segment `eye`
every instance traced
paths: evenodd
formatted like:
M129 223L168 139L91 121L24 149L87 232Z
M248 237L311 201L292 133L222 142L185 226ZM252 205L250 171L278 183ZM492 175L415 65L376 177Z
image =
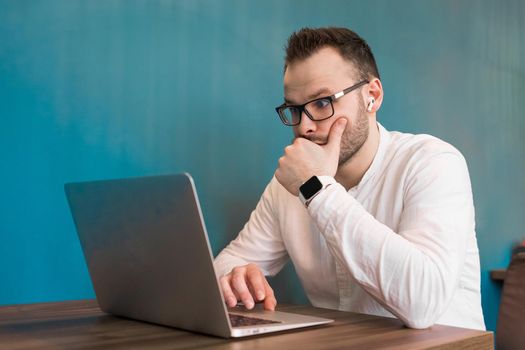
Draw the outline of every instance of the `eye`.
M295 117L301 114L301 112L299 108L291 106L292 107L288 107L289 110L291 115L293 115Z
M330 105L330 100L328 99L320 99L312 102L313 107L317 109L321 109L325 108Z

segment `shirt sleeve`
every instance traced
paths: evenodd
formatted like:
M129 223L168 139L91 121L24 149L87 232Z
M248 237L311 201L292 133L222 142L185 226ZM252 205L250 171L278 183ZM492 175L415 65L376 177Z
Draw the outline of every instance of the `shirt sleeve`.
M329 248L337 263L344 267L362 287L387 309L412 328L426 328L434 324L447 308L458 285L459 278L464 265L469 235L474 234L474 211L470 181L465 160L459 152L447 151L432 155L412 164L403 185L403 208L397 233L371 216L340 184L331 185L311 202L308 211L328 243Z
M248 221L237 237L215 258L214 265L217 276L222 276L230 272L234 267L244 265L250 263L255 263L260 267L265 275L272 276L278 273L286 263L288 259L288 255L281 236L278 219L275 213L273 204L276 196L277 186L276 178L273 178L264 191L255 209L252 213Z

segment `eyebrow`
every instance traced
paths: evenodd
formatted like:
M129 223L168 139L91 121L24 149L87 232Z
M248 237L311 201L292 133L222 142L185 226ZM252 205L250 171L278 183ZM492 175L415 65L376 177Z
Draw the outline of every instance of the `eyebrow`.
M319 89L314 93L307 96L306 101L310 101L319 97L327 96L331 96L332 94L331 90L325 87L323 87ZM295 103L285 98L284 99L285 103L288 104L295 104Z

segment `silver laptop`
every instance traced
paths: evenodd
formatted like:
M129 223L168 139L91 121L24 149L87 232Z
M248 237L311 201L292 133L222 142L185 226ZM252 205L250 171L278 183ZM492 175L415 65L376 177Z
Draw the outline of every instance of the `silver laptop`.
M213 266L213 259L194 183L189 174L171 175L65 184L65 190L100 308L104 312L125 317L223 337L238 337L329 323L334 320L277 311L247 310L241 306L229 308L225 305Z

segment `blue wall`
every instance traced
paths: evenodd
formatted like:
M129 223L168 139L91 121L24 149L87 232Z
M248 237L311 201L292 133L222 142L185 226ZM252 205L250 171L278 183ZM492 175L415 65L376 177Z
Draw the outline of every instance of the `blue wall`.
M375 52L385 89L385 100L378 117L388 129L435 134L459 147L469 162L477 212L477 231L481 253L483 306L489 330L495 327L501 286L489 280L488 270L507 266L512 245L525 236L525 143L524 139L525 47L525 6L519 0L502 2L486 1L259 1L0 1L0 277L0 304L22 303L94 297L93 292L63 192L64 182L190 171L195 176L215 254L240 230L273 172L283 147L291 140L291 133L281 125L272 107L282 102L282 49L288 34L302 26L350 26L368 40ZM291 268L273 281L282 300L300 302L305 300Z

